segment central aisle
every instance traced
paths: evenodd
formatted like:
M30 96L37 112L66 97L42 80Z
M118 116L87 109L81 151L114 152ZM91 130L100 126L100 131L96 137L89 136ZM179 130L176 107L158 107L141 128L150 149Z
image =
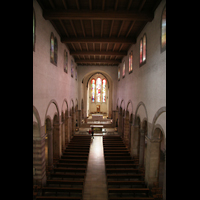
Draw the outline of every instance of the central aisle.
M106 179L105 168L104 158L103 147L103 140L102 136L94 136L94 139L91 139L90 151L88 161L87 171L85 181L83 200L108 200L107 189Z

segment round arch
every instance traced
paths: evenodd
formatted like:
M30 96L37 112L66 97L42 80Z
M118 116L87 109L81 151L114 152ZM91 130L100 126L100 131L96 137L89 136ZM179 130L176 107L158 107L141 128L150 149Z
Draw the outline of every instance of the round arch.
M57 110L58 116L58 122L60 122L59 118L60 114L58 104L56 101L57 100L52 99L49 103L46 110L45 115L44 121L45 119L44 124L45 124L47 112L48 112L49 107L51 104L52 102L54 104Z
M162 113L166 112L166 107L161 107L156 113L154 116L152 123L152 128L150 134L150 138L153 138L154 134L155 126L157 120ZM160 128L162 128L161 125ZM164 132L162 129L163 133L164 133Z

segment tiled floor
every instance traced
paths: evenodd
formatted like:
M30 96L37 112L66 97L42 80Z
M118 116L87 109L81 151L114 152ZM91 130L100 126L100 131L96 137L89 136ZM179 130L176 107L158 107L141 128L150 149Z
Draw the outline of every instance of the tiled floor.
M87 170L84 189L83 200L108 200L107 189L106 179L105 168L104 158L103 147L103 140L102 136L94 136L94 139L91 139L90 153L89 154Z

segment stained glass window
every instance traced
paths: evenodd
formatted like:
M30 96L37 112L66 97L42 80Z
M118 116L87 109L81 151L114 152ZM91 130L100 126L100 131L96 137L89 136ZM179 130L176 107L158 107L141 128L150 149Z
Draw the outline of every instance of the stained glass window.
M36 25L35 18L35 13L33 8L33 51L35 51L35 29Z
M103 100L101 101L106 102L106 79L103 79L102 84L103 91L102 92L102 98Z
M146 63L147 55L147 38L146 34L144 34L140 41L140 66L141 66Z
M67 74L68 72L68 53L65 49L64 51L64 70Z
M118 82L120 79L120 67L118 67Z
M165 7L162 13L162 17L161 30L161 51L162 53L165 49L166 51L166 7Z
M53 33L51 33L50 42L50 59L51 63L54 63L54 37Z
M131 51L129 55L129 73L132 72L132 60L133 52Z
M54 41L54 64L57 65L57 56L58 46L57 39L55 36Z
M140 65L142 63L143 59L142 60L142 56L143 42L141 38L140 43Z
M125 60L123 63L123 69L122 78L126 77L125 76Z
M92 79L91 82L91 101L94 102L95 102L95 89L96 83L95 79Z
M146 60L146 33L143 37L143 62L147 61Z
M100 102L101 100L101 78L97 78L96 83L96 102Z

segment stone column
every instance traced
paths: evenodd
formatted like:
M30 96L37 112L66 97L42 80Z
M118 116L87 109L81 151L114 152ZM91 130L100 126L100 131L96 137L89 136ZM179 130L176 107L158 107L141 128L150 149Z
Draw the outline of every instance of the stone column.
M140 169L142 167L144 167L144 156L145 142L145 133L143 129L141 129L140 132L140 139L139 154L139 165Z
M129 130L130 132L129 127L129 113L128 115L127 111L124 117L124 142L127 147L129 147Z
M152 188L153 184L153 183L158 181L159 164L160 146L160 139L150 139L149 137L145 136L147 140L147 149L146 158L145 175L145 182L150 189Z
M131 156L134 157L138 157L138 153L139 143L138 144L139 138L139 127L138 125L134 125L133 127L133 131L131 139Z
M165 154L165 158L164 171L163 184L163 200L166 200L166 151L163 153Z
M53 127L51 127L47 129L48 139L48 169L50 172L53 168Z
M121 137L122 135L122 121L123 119L122 114L120 111L118 115L119 116L118 119L118 124L119 122L118 127L118 133Z
M60 136L61 138L60 130L61 132L60 127L61 124L60 123L57 123L53 125L53 157L54 161L58 160L61 156L61 141Z
M42 136L34 137L33 138L33 183L36 185L44 186L46 183L46 173L45 148L45 133L44 126L40 128L41 132L42 132Z

